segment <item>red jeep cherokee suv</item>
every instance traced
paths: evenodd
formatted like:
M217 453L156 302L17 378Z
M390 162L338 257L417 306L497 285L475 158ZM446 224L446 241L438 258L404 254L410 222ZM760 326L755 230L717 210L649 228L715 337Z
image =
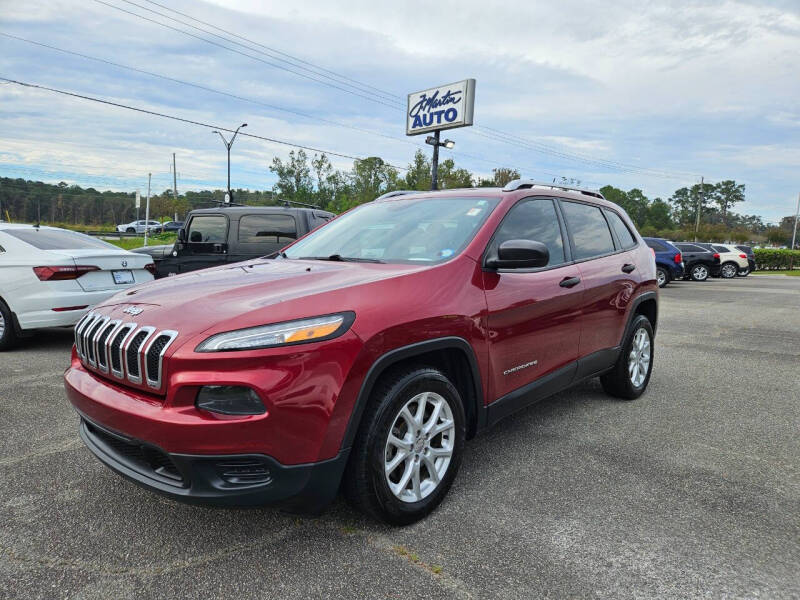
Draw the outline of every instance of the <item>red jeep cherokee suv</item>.
M389 194L352 210L305 236L271 259L257 259L176 276L126 290L98 306L76 326L71 365L65 372L66 393L80 416L80 433L85 443L103 463L134 482L177 499L231 505L281 504L305 511L321 511L341 488L354 505L380 519L401 525L422 518L440 503L457 474L466 439L529 404L597 375L608 393L629 400L643 394L651 374L657 313L657 287L654 257L623 211L597 193L517 180L503 188Z

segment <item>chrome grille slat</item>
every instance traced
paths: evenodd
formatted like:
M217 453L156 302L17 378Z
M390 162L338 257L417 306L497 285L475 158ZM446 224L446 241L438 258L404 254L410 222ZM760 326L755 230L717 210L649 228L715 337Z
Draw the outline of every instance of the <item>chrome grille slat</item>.
M117 332L113 335L109 344L110 362L110 370L112 375L120 379L124 379L125 375L124 346L130 335L136 330L136 323L129 322L121 324ZM115 361L119 365L119 369L115 368ZM114 347L119 341L119 345L115 351Z
M82 336L84 330L96 316L94 312L89 312L82 318L76 326L75 331L76 350L79 357L83 360L85 360L85 354Z
M148 386L157 389L161 387L162 372L163 366L163 357L169 347L177 336L179 332L172 330L164 330L153 336L151 340L144 349L142 353L145 370L145 377ZM157 361L156 378L152 377L150 365L151 363L150 351L157 352L156 363ZM166 340L160 349L156 344L161 340Z
M147 341L156 329L153 327L147 326L139 328L136 332L125 345L125 350L123 354L125 363L126 377L131 383L141 384L143 380L142 367L142 349ZM132 373L134 364L136 367L136 373Z
M98 315L91 325L86 328L83 341L86 350L87 360L91 367L96 367L94 338L106 318L101 315Z
M96 361L101 371L105 373L109 373L108 339L117 328L119 324L119 320L112 320L107 319L105 323L101 328L98 334L95 349Z

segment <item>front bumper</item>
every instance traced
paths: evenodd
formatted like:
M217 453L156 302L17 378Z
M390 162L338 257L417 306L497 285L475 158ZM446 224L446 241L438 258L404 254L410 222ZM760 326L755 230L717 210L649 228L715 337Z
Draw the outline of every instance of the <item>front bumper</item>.
M255 454L217 455L196 455L168 453L153 445L130 437L102 426L81 415L80 434L86 445L102 463L131 481L153 491L184 502L225 506L255 506L275 504L306 513L319 513L335 498L350 450L344 450L332 459L303 465L283 465L270 456Z

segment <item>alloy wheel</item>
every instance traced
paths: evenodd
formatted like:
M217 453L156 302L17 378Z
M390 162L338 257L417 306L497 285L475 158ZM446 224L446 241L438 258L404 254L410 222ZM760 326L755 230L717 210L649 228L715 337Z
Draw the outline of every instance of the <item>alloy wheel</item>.
M657 269L657 282L659 287L663 287L666 283L666 274L663 270L659 269L658 271Z
M732 278L736 276L738 269L735 265L729 263L722 266L721 272L722 278Z
M0 339L4 338L6 325L5 323L5 319L1 311L0 313Z
M696 266L693 270L692 274L693 274L694 278L700 280L705 280L708 276L708 272L705 266Z
M644 328L639 328L634 336L632 346L629 354L628 367L629 376L632 384L636 387L640 387L643 383L648 373L651 359L651 345L648 333Z
M455 445L456 433L452 409L444 397L434 392L423 392L412 397L397 414L389 431L384 453L384 471L387 483L391 491L399 500L409 503L418 502L432 493L439 485L448 470Z

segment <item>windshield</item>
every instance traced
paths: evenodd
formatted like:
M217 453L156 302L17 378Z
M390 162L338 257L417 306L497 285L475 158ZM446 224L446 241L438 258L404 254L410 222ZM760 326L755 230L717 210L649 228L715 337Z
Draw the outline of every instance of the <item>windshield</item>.
M31 245L38 249L45 250L86 249L117 249L117 247L102 241L83 234L66 230L52 229L43 229L31 227L30 229L4 229L3 232Z
M475 197L419 198L409 197L400 199L365 204L345 214L317 230L285 251L285 258L311 258L331 260L353 260L369 262L407 263L436 263L448 260L462 251L497 204L499 199L491 197Z

